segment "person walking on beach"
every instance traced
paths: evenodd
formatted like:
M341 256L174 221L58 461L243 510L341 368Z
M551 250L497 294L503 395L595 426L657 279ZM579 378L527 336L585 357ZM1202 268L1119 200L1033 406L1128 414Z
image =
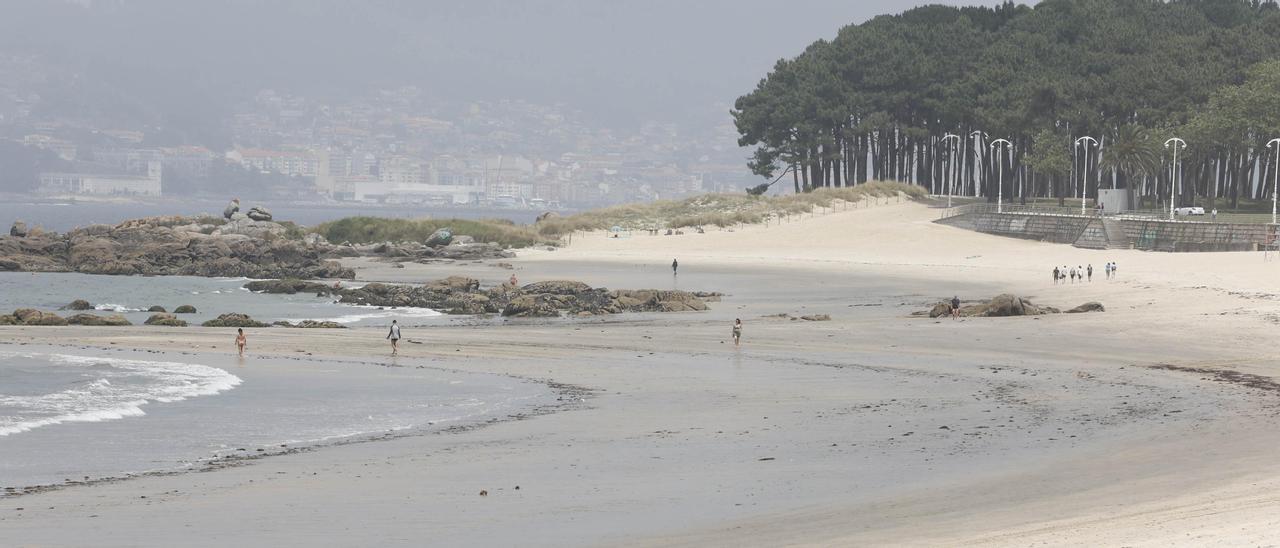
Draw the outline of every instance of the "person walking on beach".
M1092 278L1093 269L1091 264L1090 263L1087 267L1087 271L1088 281L1091 282Z
M958 319L960 315L960 300L957 295L952 297L954 298L951 301L951 315L953 320Z
M1055 267L1052 272L1054 285L1057 285L1060 279L1060 271L1058 267Z
M738 346L740 342L742 331L742 323L740 319L736 319L732 327L732 335L734 342L735 346Z
M244 357L244 351L247 344L247 338L242 328L238 328L237 332L238 332L235 342L240 357Z
M518 286L518 280L515 274L513 273L510 277L508 281L509 281L509 283L513 288Z
M396 356L398 353L398 341L401 337L401 332L396 320L393 320L387 338L391 341L392 347L392 356Z
M1074 284L1077 276L1077 272L1075 268L1071 268L1069 272L1069 275L1071 279L1071 283Z
M672 265L673 275L678 275L678 260L674 259L673 260Z

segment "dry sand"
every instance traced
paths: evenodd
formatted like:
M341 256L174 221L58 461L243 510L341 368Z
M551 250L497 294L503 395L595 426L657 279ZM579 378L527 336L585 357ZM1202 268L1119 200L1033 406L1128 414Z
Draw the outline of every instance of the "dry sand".
M1097 251L988 236L930 223L938 212L910 202L815 215L780 225L674 236L578 234L566 250L525 252L513 263L522 282L568 277L607 287L712 290L729 294L708 313L627 316L579 321L458 321L405 334L425 344L406 344L398 363L527 376L589 388L592 395L558 413L462 432L335 447L272 458L214 472L143 478L0 500L0 536L7 544L49 546L220 545L556 545L1116 545L1265 545L1280 542L1280 467L1273 455L1280 442L1280 392L1270 379L1279 369L1267 350L1280 318L1280 296L1268 290L1280 267L1259 253L1185 254ZM229 329L1 328L0 340L187 351L230 341ZM978 299L1006 291L1061 308L1101 300L1107 313L1033 318L930 320L907 316L941 298ZM319 332L272 329L251 334L260 355L386 356L380 329ZM358 261L361 279L396 281L462 274L497 283L511 272L481 264L389 266ZM1053 266L1091 264L1094 282L1056 287L1049 279ZM735 316L746 323L743 347L734 348L727 335ZM804 322L770 315L830 314L831 322ZM1119 278L1105 281L1102 264L1119 262ZM681 262L680 276L670 275L671 258Z

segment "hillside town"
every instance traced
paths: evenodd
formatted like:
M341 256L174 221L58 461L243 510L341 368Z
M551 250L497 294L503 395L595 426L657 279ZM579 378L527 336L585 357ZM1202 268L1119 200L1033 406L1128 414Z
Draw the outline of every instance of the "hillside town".
M48 100L16 78L0 80L0 143L7 156L29 168L10 171L0 190L56 198L95 196L122 198L151 198L163 196L223 196L229 191L304 202L546 209L567 209L678 197L708 192L739 191L753 182L743 163L732 122L691 132L672 123L645 123L626 131L603 128L563 105L542 105L518 100L453 104L436 101L418 87L389 88L348 102L330 102L267 89L234 106L230 116L215 121L220 134L204 139L188 131L183 139L162 128L65 115L49 116ZM25 60L11 56L0 62L1 74L20 73Z

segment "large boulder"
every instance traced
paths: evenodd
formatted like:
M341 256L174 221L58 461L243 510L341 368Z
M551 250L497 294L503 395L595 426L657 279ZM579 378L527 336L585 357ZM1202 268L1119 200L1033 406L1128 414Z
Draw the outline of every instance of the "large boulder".
M592 287L584 283L575 281L569 281L558 280L554 281L549 281L537 282L525 285L520 290L526 293L541 294L568 295L575 295L593 291Z
M286 234L287 230L284 226L273 222L255 220L247 217L243 219L235 219L219 227L213 231L212 235L216 236L231 235L240 235L255 239L262 239L281 238Z
M1104 312L1105 310L1104 306L1100 303L1096 302L1089 302L1066 311L1066 313L1079 313L1100 312Z
M257 280L246 283L243 287L248 290L257 293L280 294L313 293L320 295L327 295L332 287L323 283L292 279L282 279L280 280Z
M11 226L9 232L10 236L17 237L27 237L29 232L25 222L20 220L15 220Z
M246 327L255 328L269 327L269 324L254 320L247 315L238 313L223 314L212 320L208 320L201 325L204 327L233 327L242 328Z
M936 318L950 315L951 311L951 307L950 303L940 302L936 304L929 310L928 315L931 318Z
M181 305L177 307L172 311L176 314L193 314L197 313L197 309L191 305Z
M12 315L23 325L34 326L63 326L67 325L67 320L55 314L32 309L17 309Z
M94 306L86 300L82 299L77 299L59 309L63 310L82 311L94 309Z
M174 314L163 313L151 315L144 323L147 325L158 326L181 327L186 327L189 325L186 321L178 319Z
M287 321L279 321L274 323L275 326L290 328L315 329L344 329L348 327L337 322L329 321L307 320L303 320L296 323L291 323Z
M453 236L452 230L449 228L441 228L432 233L423 243L427 246L432 247L447 246L452 242Z
M269 209L261 206L255 206L248 211L246 215L250 219L256 221L272 221L273 217Z
M153 305L147 309L147 312L158 313L164 313L168 311L162 306L157 305Z
M66 319L69 325L94 326L128 326L133 325L123 316L118 314L105 317L92 314L83 313L71 316Z
M502 315L508 317L558 317L560 312L549 299L545 296L522 295L513 299L506 305L502 311Z

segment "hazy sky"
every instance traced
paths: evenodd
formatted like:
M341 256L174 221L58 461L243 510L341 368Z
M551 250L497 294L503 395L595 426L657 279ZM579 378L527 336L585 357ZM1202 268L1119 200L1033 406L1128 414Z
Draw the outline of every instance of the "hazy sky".
M438 96L452 100L507 98L566 103L604 121L673 120L718 116L715 105L729 106L737 96L749 91L778 58L794 56L815 39L833 37L841 26L931 2L875 0L523 0L78 0L93 8L69 7L58 0L0 0L0 50L40 53L162 106L198 97L210 102L267 87L308 95L339 95L384 86L415 84ZM996 4L989 0L948 4Z

